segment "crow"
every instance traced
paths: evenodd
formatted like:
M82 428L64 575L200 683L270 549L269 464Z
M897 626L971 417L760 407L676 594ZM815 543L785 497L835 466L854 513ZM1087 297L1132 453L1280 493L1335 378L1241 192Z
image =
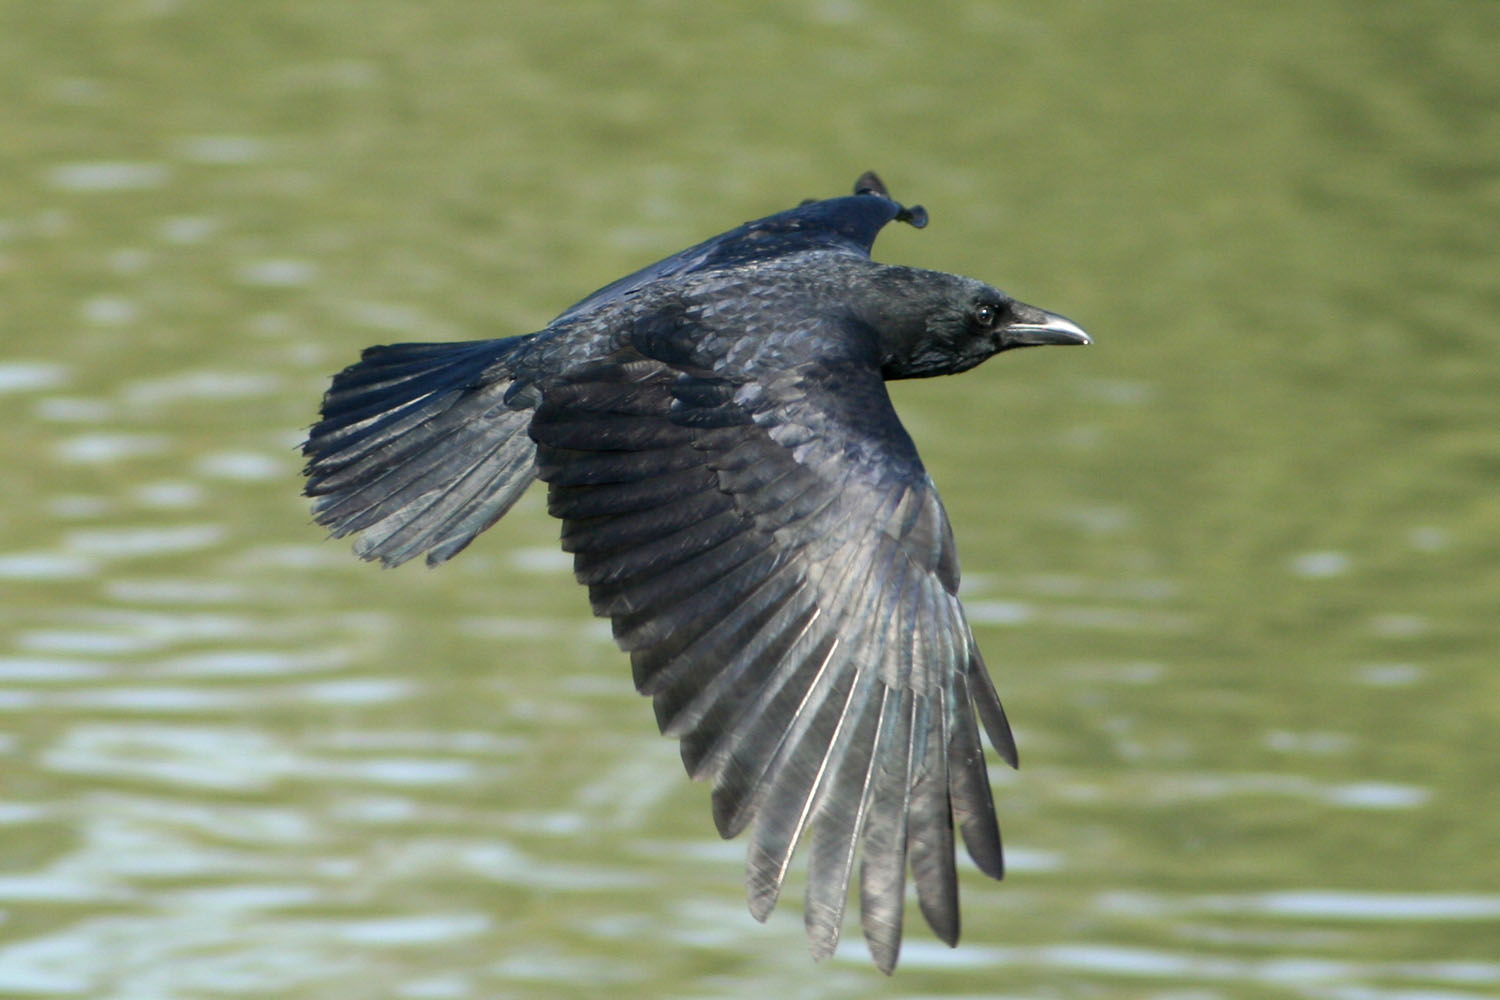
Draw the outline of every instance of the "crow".
M548 505L596 615L607 617L664 734L677 739L689 775L712 782L712 819L725 839L750 829L746 879L750 912L764 922L778 899L795 847L809 841L804 919L813 957L827 958L837 945L857 857L861 924L876 966L889 975L898 959L908 869L921 911L937 936L952 947L960 936L954 826L980 872L1002 878L1002 847L978 727L1008 765L1019 761L1010 727L958 599L959 570L951 528L935 488L889 399L884 381L959 373L1013 347L1091 343L1078 325L971 278L872 261L875 235L892 220L924 227L927 212L895 202L875 173L864 173L851 195L815 201L740 226L598 289L534 334L470 342L375 345L333 379L303 449L315 520L337 537L357 533L356 554L392 567L424 553L430 566L446 562L503 515L536 477L548 483Z

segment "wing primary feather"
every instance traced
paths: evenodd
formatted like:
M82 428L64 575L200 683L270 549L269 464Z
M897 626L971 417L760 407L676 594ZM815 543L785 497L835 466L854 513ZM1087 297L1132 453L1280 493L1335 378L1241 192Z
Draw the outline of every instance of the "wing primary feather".
M810 773L815 773L827 750L826 746L804 746L809 733L817 729L825 740L831 722L823 712L839 708L844 702L853 675L838 669L842 650L836 638L830 638L822 654L815 650L808 663L815 664L812 677L774 747L768 753L752 748L745 771L760 773L742 783L747 790L730 822L742 826L753 818L758 824L750 839L747 861L747 889L753 914L764 904L763 912L768 914L785 869L780 859L789 857L795 841L787 842L785 836L800 831L806 815L807 800L790 803L790 814L775 818L768 813L767 800L779 781L787 778L801 785ZM766 841L761 838L770 828L761 822L778 824L783 829ZM760 878L759 867L764 867L769 878ZM772 887L770 895L760 891Z
M773 759L769 759L753 779L756 795L744 795L742 810L754 804L756 829L752 836L749 864L752 911L771 912L796 844L829 788L829 778L848 749L852 699L859 688L852 683L856 676L874 677L874 671L859 668L858 660L870 644L866 633L863 643L845 644L834 633L834 651L823 669L837 674L834 693L818 700L815 709L800 705L795 718L799 721L782 740ZM861 607L867 592L875 583L866 552L856 549L824 561L823 566L843 566L834 591L820 605L829 609L830 628L847 621L848 609ZM749 725L763 728L764 717L753 705L747 713ZM801 724L815 710L819 715L811 730ZM754 729L743 738L754 746Z
M878 593L880 598L879 609L872 621L881 623L882 637L879 643L881 681L891 688L904 689L911 687L911 642L907 633L914 625L909 614L909 602L912 567L893 544L885 543L881 546L889 552L883 566Z
M1013 768L1019 768L1018 750L1005 713L991 678L977 646L970 641L971 654L967 667L972 683L971 691L978 714L993 747L1003 760Z
M913 780L907 835L911 872L922 914L937 936L951 947L957 944L960 930L960 916L955 858L954 823L950 801L947 764L946 689L939 688L919 708L924 714L920 724L914 724L914 743L922 749Z
M944 648L941 635L947 628L943 613L946 595L928 574L914 574L914 626L910 631L911 688L931 695L941 688L944 671L951 668L951 661L944 658Z
M774 701L759 697L740 712L740 720L722 746L719 769L721 776L713 795L716 820L722 810L726 829L739 833L762 807L763 800L785 769L792 765L805 733L817 718L832 689L839 645L836 633L825 627L817 638L804 641L815 643L801 666L782 687Z
M952 673L946 707L949 731L948 760L950 794L954 816L970 856L980 870L992 878L1001 879L1004 872L1002 845L984 758L964 671L955 669Z
M709 773L724 771L729 780L714 790L716 811L723 797L725 804L750 801L749 795L764 777L773 757L762 749L765 745L774 748L786 737L784 714L771 710L793 663L808 655L804 650L811 648L820 660L823 654L816 652L838 637L837 629L846 621L846 609L859 605L847 602L851 591L863 592L871 582L856 551L828 561L841 569L834 591L813 607L814 613L788 648L777 656L755 653L757 662L782 664L768 674L750 670L743 677L754 687L718 701L725 710L701 722L697 732L709 734L710 746L701 765ZM748 767L741 746L761 760L758 768ZM737 829L742 823L741 809L735 806L729 826ZM726 760L733 760L733 766L726 769Z
M736 680L682 740L682 752L696 776L715 776L712 801L715 824L726 838L738 834L746 818L744 806L755 789L759 777L794 718L795 708L816 677L816 668L826 655L824 644L832 639L822 611L814 606L781 636L779 656L754 657Z
M913 741L916 697L910 689L900 689L894 693L898 699L897 709L890 717L894 725L878 734L875 755L874 776L862 840L860 874L861 923L870 952L881 972L891 974L898 958L902 937L906 865L907 826L910 801L910 772L915 752Z
M815 605L788 600L755 635L704 683L697 677L685 677L670 693L672 712L666 735L677 736L682 742L683 759L696 779L716 776L714 749L727 734L740 707L770 680L771 672L783 659L820 613Z
M850 707L856 693L858 673L841 662L832 667L834 687L818 709L817 719L799 737L754 819L747 862L747 888L752 915L764 922L777 902L792 857L812 815L829 774L849 741L840 738L850 717ZM846 648L837 641L828 656L847 660Z
M874 744L888 708L890 692L882 688L872 670L862 670L851 704L854 721L847 729L847 744L829 780L829 786L816 807L809 855L804 917L811 953L819 961L830 957L837 947L849 891L850 875L866 808L874 758Z

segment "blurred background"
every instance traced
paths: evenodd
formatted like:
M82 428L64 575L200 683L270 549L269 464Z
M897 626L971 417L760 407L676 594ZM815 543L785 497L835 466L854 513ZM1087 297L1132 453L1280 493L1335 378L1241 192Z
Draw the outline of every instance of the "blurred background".
M1448 1000L1500 995L1500 342L1500 5L1462 2L1065 2L483 3L0 0L0 831L0 995L91 998L910 997ZM888 981L871 969L854 920L838 957L814 967L802 941L799 881L764 928L742 902L743 845L715 839L704 786L690 784L561 554L539 490L448 567L379 572L310 524L295 450L329 376L371 343L528 333L597 285L746 219L845 191L868 168L934 221L882 235L876 258L972 274L1081 322L1097 346L1005 356L968 375L891 389L950 509L966 571L966 603L1021 741L1022 771L993 773L1012 869L1002 885L964 869L964 943L949 952L910 909L902 968Z

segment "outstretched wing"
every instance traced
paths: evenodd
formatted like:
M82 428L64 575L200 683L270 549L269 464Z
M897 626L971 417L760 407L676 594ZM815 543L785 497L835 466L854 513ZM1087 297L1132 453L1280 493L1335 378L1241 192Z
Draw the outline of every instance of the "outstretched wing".
M616 639L631 656L637 688L652 696L662 732L680 739L684 763L695 778L713 780L714 821L725 838L750 828L747 886L752 913L764 921L777 900L794 849L806 832L811 844L805 918L815 957L833 953L857 854L863 929L878 966L889 973L899 952L906 873L910 869L924 916L942 940L955 944L959 928L953 833L955 821L978 868L1001 878L1001 844L975 718L981 719L997 752L1013 766L1017 758L1010 730L956 596L959 575L948 519L875 370L855 363L811 362L751 381L646 357L632 350L549 385L531 426L551 511L564 520L563 539L597 614L612 617Z
M905 207L892 199L875 173L867 172L856 181L852 196L806 202L798 207L745 224L668 257L600 288L555 317L553 323L577 317L609 302L621 299L660 279L813 249L841 250L867 258L878 232L891 221L899 219L920 228L926 225L926 211L920 206Z

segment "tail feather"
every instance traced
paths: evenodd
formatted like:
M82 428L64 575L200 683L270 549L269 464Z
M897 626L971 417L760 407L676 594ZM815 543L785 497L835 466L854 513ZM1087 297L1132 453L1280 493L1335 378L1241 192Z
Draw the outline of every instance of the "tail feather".
M475 342L378 346L366 349L359 362L336 375L323 401L321 417L304 442L306 494L314 498L314 518L337 537L361 531L356 553L394 566L426 551L429 564L445 562L503 515L535 477L534 446L526 434L532 411L508 407L503 400L513 381L513 361L530 337Z

